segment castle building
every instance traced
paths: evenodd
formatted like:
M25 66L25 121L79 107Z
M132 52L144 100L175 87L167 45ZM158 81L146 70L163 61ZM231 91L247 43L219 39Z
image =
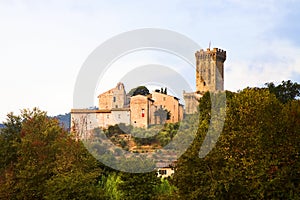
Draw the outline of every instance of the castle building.
M94 110L86 109L71 109L71 130L77 133L79 138L88 138L95 128L108 128L108 126L122 123L136 127L147 128L152 125L167 123L175 123L180 121L184 118L183 114L192 114L197 112L199 101L203 94L208 91L215 92L224 90L224 63L226 59L226 51L216 48L211 49L209 48L205 51L202 49L195 53L196 63L196 92L188 92L183 91L183 96L185 103L185 110L183 107L178 98L167 94L166 90L156 90L147 96L141 95L136 95L129 98L126 94L125 88L123 83L118 83L117 86L103 93L98 96L99 101L98 105L98 109Z
M166 91L162 92L155 91L147 96L141 95L136 95L129 98L126 94L125 88L123 83L118 83L116 87L109 90L103 93L98 96L98 104L99 108L95 110L85 109L71 109L71 130L77 133L78 138L89 138L95 128L107 128L112 125L123 123L127 125L131 125L135 127L146 128L152 125L167 123L175 123L181 121L183 118L183 105L180 104L178 98L167 94ZM167 118L167 112L169 112L169 118Z
M226 59L226 51L216 48L211 49L209 48L205 51L202 49L195 53L196 63L196 91L194 92L187 93L183 90L183 95L185 103L185 114L192 114L197 112L199 99L203 96L204 93L208 91L215 92L224 90L224 63Z
M201 50L196 52L195 54L196 60L196 92L202 94L208 91L223 91L224 89L224 63L226 59L226 51L217 48L213 48L211 51L208 47L207 51Z

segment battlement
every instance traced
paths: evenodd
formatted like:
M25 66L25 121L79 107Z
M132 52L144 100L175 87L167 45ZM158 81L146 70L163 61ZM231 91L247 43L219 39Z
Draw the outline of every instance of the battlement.
M212 58L214 60L221 60L223 63L226 59L226 51L221 49L215 48L212 49L208 48L207 49L205 52L202 48L201 50L196 52L195 54L196 60L201 59L210 59Z

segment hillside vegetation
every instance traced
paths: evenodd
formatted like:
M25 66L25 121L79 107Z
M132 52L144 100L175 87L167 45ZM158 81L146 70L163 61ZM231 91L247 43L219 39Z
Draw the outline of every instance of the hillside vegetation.
M0 140L0 199L300 199L300 107L299 94L300 88L298 84L288 81L276 86L270 82L265 88L247 88L236 93L226 91L226 109L221 111L226 113L223 131L216 142L216 146L204 157L199 158L199 153L211 121L211 99L215 98L208 93L200 100L199 115L190 116L191 123L170 124L162 127L156 136L142 139L137 137L129 139L134 142L122 142L129 127L124 127L119 131L120 126L113 126L103 132L122 149L133 151L145 150L146 145L159 149L173 139L179 127L183 128L185 134L191 134L191 126L197 124L195 138L185 153L178 159L174 176L164 180L157 177L156 172L142 173L127 173L114 170L97 161L87 150L82 142L74 140L71 134L59 126L58 119L49 118L46 113L37 109L29 110L23 110L21 115L17 116L9 113L5 126L1 131ZM153 128L146 131L138 129L134 130L137 136L149 134ZM138 164L129 160L127 164L133 168L139 168ZM101 131L96 129L95 136ZM150 163L142 163L153 167ZM101 141L101 137L96 138Z

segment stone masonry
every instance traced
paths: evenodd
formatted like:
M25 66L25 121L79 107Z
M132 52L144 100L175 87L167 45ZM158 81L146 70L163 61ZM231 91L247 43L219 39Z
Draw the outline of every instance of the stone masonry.
M183 95L185 103L185 114L191 114L196 113L199 104L199 100L205 92L209 91L213 92L220 91L224 91L224 63L226 59L226 51L216 48L211 49L209 48L205 51L202 49L195 53L196 63L196 91L187 93L184 90Z

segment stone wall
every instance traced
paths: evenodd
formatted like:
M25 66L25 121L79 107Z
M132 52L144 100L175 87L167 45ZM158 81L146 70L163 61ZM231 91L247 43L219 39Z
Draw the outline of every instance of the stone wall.
M137 96L132 96L130 100L131 121L131 125L132 125L136 127L146 128L148 127L150 115L149 110L150 110L149 107L150 101L147 96L139 95L135 95Z
M195 54L196 60L196 92L202 94L206 92L207 91L223 91L224 89L224 63L226 59L226 51L216 48L210 50L208 47L207 51L201 50L196 52Z
M116 109L112 109L111 112L113 120L114 123L117 124L123 123L127 125L130 125L130 119L131 115L130 110L129 108L120 108L122 109L114 108Z
M180 109L179 99L173 96L168 95L160 92L153 92L152 94L152 98L154 101L154 103L157 107L158 109L161 105L163 108L164 109L166 109L171 112L169 113L171 114L170 119L165 122L170 123L175 123L179 121L180 121L181 116L183 116L182 109Z
M199 101L199 100L202 96L201 94L193 93L195 92L188 93L187 94L184 90L183 95L185 103L185 114L193 114L197 112L198 111Z
M123 83L118 83L116 87L112 89L107 91L108 92L103 93L98 96L99 100L99 109L108 109L110 110L114 108L124 108L126 104L127 100L125 88Z
M71 112L71 132L76 133L76 137L79 139L85 138L86 139L91 138L93 135L93 130L100 127L103 128L108 128L109 126L121 123L128 125L130 124L130 112L129 108L125 109L101 110L77 109L72 109Z

